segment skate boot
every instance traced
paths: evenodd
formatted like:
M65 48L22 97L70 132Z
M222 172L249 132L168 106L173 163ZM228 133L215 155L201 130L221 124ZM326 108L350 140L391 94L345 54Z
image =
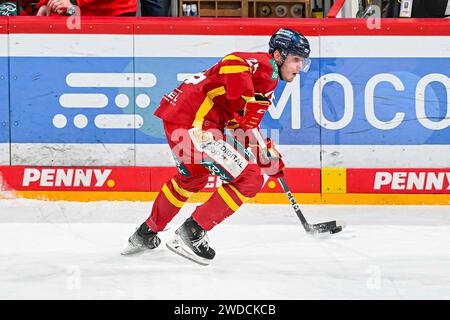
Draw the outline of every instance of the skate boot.
M159 246L161 241L157 234L150 229L145 222L135 231L135 232L128 240L128 247L120 254L125 255L129 255L137 253L142 252L149 249L154 249Z
M192 261L202 265L209 265L215 255L215 251L209 247L206 231L202 228L190 217L176 230L174 239L165 245L172 251Z

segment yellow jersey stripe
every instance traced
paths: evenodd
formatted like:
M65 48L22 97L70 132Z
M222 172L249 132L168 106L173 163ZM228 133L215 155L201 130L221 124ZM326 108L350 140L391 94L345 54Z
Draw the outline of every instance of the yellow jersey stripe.
M223 86L219 87L209 91L207 94L208 97L210 97L210 99L214 99L216 97L220 95L222 95L226 93L225 88L226 87Z
M237 204L236 203L226 191L223 187L222 185L221 187L217 189L217 190L219 194L228 206L234 211L238 210L239 209L239 205Z
M247 202L250 198L246 197L241 193L233 186L229 184L227 184L235 193L243 203Z
M250 67L246 66L222 66L219 71L219 74L230 74L239 73L247 71L250 72Z
M225 56L222 60L222 61L233 60L237 60L243 62L244 62L246 61L242 58L235 55L227 55L229 56Z
M196 114L195 119L193 122L193 127L197 127L201 128L204 120L204 118L212 108L214 104L213 99L218 96L226 93L224 85L220 87L216 88L208 92L206 97L200 106Z
M192 127L197 127L201 128L204 120L204 118L207 114L212 108L214 104L212 100L208 97L206 97L198 110L194 121L192 125L194 126Z
M190 192L180 187L179 186L174 179L171 179L171 182L174 189L178 194L184 197L189 198L192 194L192 192Z
M179 200L172 194L170 190L165 183L162 188L162 191L171 204L172 204L176 207L181 208L186 203L184 202Z

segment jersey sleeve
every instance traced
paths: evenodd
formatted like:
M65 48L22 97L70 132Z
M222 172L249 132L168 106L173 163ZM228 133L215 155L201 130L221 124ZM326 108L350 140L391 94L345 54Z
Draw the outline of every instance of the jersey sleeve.
M236 111L242 108L245 103L245 100L255 96L254 87L252 79L252 68L243 58L233 55L227 55L220 63L219 73L223 80L226 92L226 97L231 107Z

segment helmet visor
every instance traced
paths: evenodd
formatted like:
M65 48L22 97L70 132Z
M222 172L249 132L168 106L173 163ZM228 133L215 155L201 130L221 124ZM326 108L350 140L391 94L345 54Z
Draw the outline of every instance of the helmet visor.
M302 63L302 65L300 71L303 72L308 72L310 68L311 64L311 59L307 58L303 58Z

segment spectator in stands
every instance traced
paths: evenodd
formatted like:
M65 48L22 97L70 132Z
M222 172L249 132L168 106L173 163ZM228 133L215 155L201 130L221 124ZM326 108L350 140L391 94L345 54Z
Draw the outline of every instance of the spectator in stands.
M19 16L33 15L33 6L36 2L36 0L7 0L9 1L0 0L0 16L10 16L21 15Z
M18 0L20 11L19 15L21 16L34 15L34 7L36 6L37 2L37 0L20 0L19 2Z
M42 16L54 14L61 15L72 15L76 12L75 7L78 5L81 16L136 16L137 4L137 0L40 0L38 7L38 16Z
M169 14L170 0L140 0L141 10L141 15L144 16L168 16Z
M17 15L17 7L16 3L9 2L4 2L0 0L0 16L12 16Z
M450 5L448 0L416 0L412 1L398 0L382 0L382 10L381 18L396 18L400 17L413 18L443 18L450 15Z
M412 3L412 18L442 18L445 16L448 3L448 0L432 0L434 1L426 0L414 0Z

